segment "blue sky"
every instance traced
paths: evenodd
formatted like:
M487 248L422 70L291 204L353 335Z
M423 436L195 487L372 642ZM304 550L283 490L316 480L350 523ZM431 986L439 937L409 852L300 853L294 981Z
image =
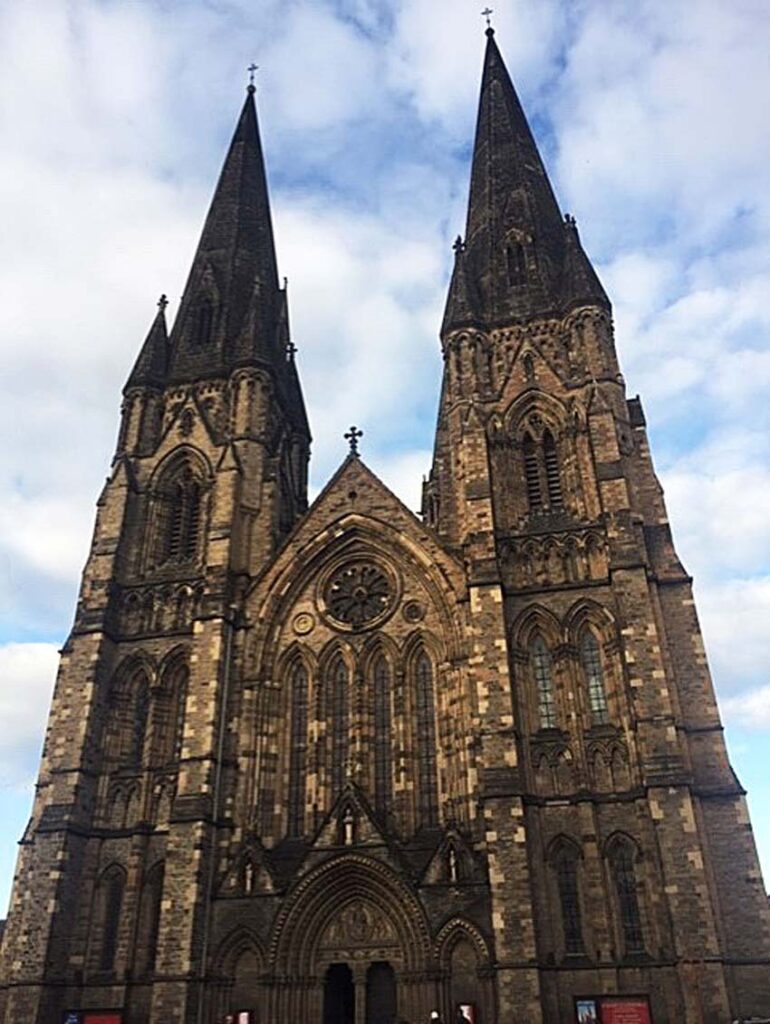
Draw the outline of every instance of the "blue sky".
M242 101L248 63L257 61L260 121L270 176L280 267L289 278L292 323L314 436L313 488L322 486L346 452L342 434L352 421L364 427L364 457L413 509L429 462L441 366L437 338L454 236L463 229L470 152L484 41L480 4L462 0L185 0L39 0L33 5L0 0L0 222L0 337L3 348L0 471L0 798L0 904L5 905L16 852L11 839L24 829L57 655L69 627L98 497L114 446L120 390L163 291L169 294L173 316L218 171ZM770 255L769 139L763 98L770 94L770 21L765 0L520 0L506 0L495 11L498 40L535 130L563 209L573 214L614 304L618 350L630 394L641 393L679 552L696 581L696 596L735 767L747 787L766 877L770 882L770 515L770 304L766 301Z

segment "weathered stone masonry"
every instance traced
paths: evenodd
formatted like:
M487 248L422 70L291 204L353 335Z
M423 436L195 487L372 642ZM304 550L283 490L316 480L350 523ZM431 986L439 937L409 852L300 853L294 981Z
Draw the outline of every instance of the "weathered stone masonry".
M417 518L351 453L311 507L306 506L310 434L289 331L287 290L279 282L261 144L250 86L170 333L163 300L124 391L118 447L97 515L73 628L62 652L32 816L22 842L1 962L0 1020L59 1024L64 1010L113 1009L129 1024L215 1024L231 1011L250 1010L256 1023L376 1024L426 1020L433 1007L452 1020L458 1003L474 1003L480 1024L571 1021L576 995L647 994L656 1024L713 1024L770 1011L770 918L742 790L729 764L688 577L674 549L638 398L628 399L616 356L610 303L582 247L574 220L562 215L494 37L488 30L465 237L459 238L441 335L444 369L433 463Z

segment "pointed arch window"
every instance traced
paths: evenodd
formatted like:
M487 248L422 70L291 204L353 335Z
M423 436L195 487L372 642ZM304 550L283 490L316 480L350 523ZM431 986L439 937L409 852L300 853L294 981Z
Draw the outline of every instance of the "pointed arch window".
M142 890L136 950L137 969L140 975L152 972L155 966L159 934L164 871L164 867L162 863L152 868L148 873Z
M203 489L200 479L187 461L166 474L158 486L155 498L157 512L155 520L155 564L162 565L195 561L198 557L202 532L203 512Z
M524 471L528 503L531 512L541 510L543 504L541 486L539 463L537 448L531 434L525 433L522 446L523 452Z
M186 665L176 664L169 667L165 672L160 686L153 695L151 714L151 746L149 762L152 767L159 767L177 762L180 757L187 689L188 671Z
M552 660L550 652L542 636L538 634L533 641L530 652L532 668L536 684L538 709L539 728L554 728L557 724L557 719L553 685Z
M607 723L609 717L601 655L599 644L593 632L587 629L583 635L580 648L580 655L588 691L589 707L592 720L595 724Z
M644 941L635 868L635 852L630 842L616 842L610 853L610 868L615 890L621 930L626 954L638 953L644 951Z
M390 666L385 656L381 654L375 659L373 671L374 693L374 756L375 808L381 814L387 814L392 800L392 758L391 673Z
M547 489L550 507L557 510L563 508L563 500L556 443L549 429L544 432L542 445Z
M111 698L110 719L105 741L107 757L117 766L125 768L138 768L142 765L149 710L149 683L144 670L139 669L121 682L117 684Z
M125 875L121 866L115 865L104 872L99 882L95 904L95 919L93 931L98 943L95 964L98 970L108 972L114 969L118 945L119 930L125 885Z
M417 735L417 761L419 808L420 823L424 825L435 825L438 820L437 768L434 687L434 671L432 662L425 651L421 651L415 661L415 692Z
M542 424L537 414L533 417L531 426L524 434L522 440L523 466L525 485L530 512L559 511L565 508L561 481L558 446L551 430L547 428L539 435Z
M294 667L291 678L291 739L289 773L288 814L288 828L290 836L301 836L304 832L304 822L306 787L306 769L308 718L308 672L303 664Z
M332 754L331 777L333 798L341 792L346 776L349 752L349 671L344 661L340 656L335 662L331 671L331 718Z
M578 852L570 847L565 846L557 851L554 864L561 914L565 954L570 955L577 955L583 952L582 922L579 895L578 872Z
M170 516L169 527L166 537L166 561L186 561L193 560L197 553L200 518L201 492L199 483L188 468L174 484L170 494Z

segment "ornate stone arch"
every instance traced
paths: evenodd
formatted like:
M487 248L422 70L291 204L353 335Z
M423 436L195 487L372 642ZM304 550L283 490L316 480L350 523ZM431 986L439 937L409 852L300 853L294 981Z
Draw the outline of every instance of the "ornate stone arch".
M212 485L213 476L211 464L203 452L187 443L174 449L156 466L148 485L149 504L145 532L145 567L150 570L170 563L183 562L195 563L199 559L207 525L208 494Z
M504 422L507 435L514 441L520 443L527 430L534 430L538 437L543 429L549 429L556 440L565 429L569 420L567 410L563 403L555 396L535 388L529 388L509 405L504 414ZM541 418L541 424L534 424L530 421L535 414Z
M264 588L263 614L255 632L254 647L258 661L255 672L265 678L271 678L276 660L280 655L283 629L293 603L312 580L320 578L330 563L349 554L351 558L360 558L370 551L374 557L398 564L405 562L418 573L440 618L441 630L451 656L460 656L463 642L455 611L446 598L456 587L435 560L421 546L388 523L355 513L350 513L311 539L303 549L304 561L300 572L290 558L279 558L269 576L254 586Z
M514 649L526 651L535 634L541 633L549 644L556 648L563 640L563 627L558 618L547 608L540 604L533 604L521 612L514 621L511 630L511 639Z
M240 923L220 943L212 959L213 973L218 980L218 992L215 996L216 1020L236 1011L254 1010L265 1000L262 990L262 980L266 962L266 953L260 940L251 928Z
M373 935L364 937L353 935L347 936L353 944L372 941L390 949L390 958L400 963L405 971L424 971L431 962L432 945L427 921L423 909L414 895L388 866L363 856L351 854L325 862L302 879L289 894L275 922L269 948L269 963L275 974L301 976L316 974L325 957L337 955L322 949L322 942L346 941L344 930L334 933L333 923L344 920L345 911L359 904L369 912Z
M440 966L444 967L448 966L448 954L451 950L452 945L462 938L467 939L474 946L480 968L490 965L490 953L488 945L480 930L471 922L464 918L455 916L447 920L438 932L434 944L434 953L436 960Z
M564 627L567 641L573 644L575 643L581 630L588 624L593 625L601 634L605 641L615 640L617 636L617 629L615 616L606 606L590 599L582 598L571 606L564 620Z
M489 972L490 954L486 941L477 927L465 918L455 916L447 921L440 930L435 941L435 954L442 980L442 995L444 1019L448 1021L452 1020L458 1003L469 1003L475 1005L477 1013L482 1021L494 1020L494 995Z
M222 939L212 958L213 971L220 977L230 977L239 957L246 951L253 952L263 966L266 962L266 951L258 936L252 929L245 925L239 924Z

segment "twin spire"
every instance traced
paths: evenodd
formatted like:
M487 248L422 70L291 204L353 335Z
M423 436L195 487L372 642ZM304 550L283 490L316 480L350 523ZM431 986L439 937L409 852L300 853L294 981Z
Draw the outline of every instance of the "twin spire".
M578 304L600 304L608 309L609 301L583 250L572 218L563 218L533 136L492 31L488 29L472 163L470 191L465 238L455 242L455 263L441 334L463 327L492 328L539 316L558 315Z
M577 305L596 304L609 308L608 299L580 243L574 219L562 217L534 139L493 35L488 27L472 165L470 193L465 238L455 243L456 257L441 334L465 327L490 328L541 316L560 315ZM211 204L173 328L168 335L163 309L159 310L126 387L188 382L205 377L225 376L238 366L261 364L271 368L296 404L301 398L289 340L286 295L279 283L266 174L254 100L254 86L250 84Z
M162 382L181 383L203 377L226 375L237 366L255 363L280 364L287 362L288 328L285 312L285 293L279 284L266 174L254 100L254 87L250 85L214 194L171 333L167 337L164 313L160 309L126 387Z

